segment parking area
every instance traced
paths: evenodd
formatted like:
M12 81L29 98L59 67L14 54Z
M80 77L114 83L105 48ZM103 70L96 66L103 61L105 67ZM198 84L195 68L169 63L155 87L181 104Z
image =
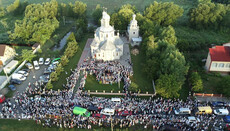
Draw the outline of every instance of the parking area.
M19 85L15 85L16 87L16 91L14 92L14 96L17 92L18 91L19 93L23 93L21 92L25 91L26 87L28 86L29 82L31 83L31 87L34 88L36 87L32 84L39 80L39 76L40 78L41 74L42 76L46 68L47 70L48 66L49 65L43 65L45 64L41 65L40 64L40 68L39 70L31 69L29 75L28 75L26 80L24 81Z

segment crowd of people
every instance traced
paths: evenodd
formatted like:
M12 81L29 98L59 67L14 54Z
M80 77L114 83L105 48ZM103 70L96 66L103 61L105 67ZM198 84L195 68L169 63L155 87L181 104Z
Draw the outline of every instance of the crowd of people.
M98 97L91 97L83 90L84 84L82 84L85 80L88 74L95 74L98 81L106 81L106 76L110 76L114 79L109 79L109 81L118 82L120 77L122 79L127 80L132 73L131 70L123 66L116 62L105 62L85 61L82 65L74 70L71 70L71 74L67 79L67 84L62 86L66 89L59 91L49 90L42 89L43 85L35 82L34 84L29 83L27 89L22 93L18 93L11 99L7 99L4 103L0 105L0 118L5 119L18 119L19 121L22 119L32 119L36 121L36 123L46 127L56 126L60 128L81 128L90 129L94 127L92 126L106 127L125 128L133 126L140 125L144 128L160 130L162 129L171 128L178 130L206 130L215 129L224 130L225 124L222 117L219 117L213 114L211 115L193 115L201 122L188 122L187 116L180 116L174 114L173 110L183 107L189 108L194 111L199 106L204 106L209 104L207 103L200 103L190 98L190 97L185 101L178 99L170 99L156 98L144 99L128 97L121 98L121 102L113 102L110 98ZM101 112L100 109L108 108L115 109L115 113L114 116L109 116L101 118L93 117L94 116L86 117L73 114L73 108L76 106L80 106L84 108L91 106L97 107L99 110L91 111L91 114L96 114ZM122 116L118 115L120 111L128 111L132 112L132 115ZM78 81L80 81L80 86L75 89ZM81 71L85 75L80 79ZM131 83L128 80L127 83Z

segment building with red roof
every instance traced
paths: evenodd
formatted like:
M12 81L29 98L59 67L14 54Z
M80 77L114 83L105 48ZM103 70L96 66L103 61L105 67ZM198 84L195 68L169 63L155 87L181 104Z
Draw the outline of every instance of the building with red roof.
M208 58L207 56L207 58L205 68L206 66L207 71L211 71L227 73L230 72L230 48L229 44L224 44L224 46L214 46L213 48L209 48Z

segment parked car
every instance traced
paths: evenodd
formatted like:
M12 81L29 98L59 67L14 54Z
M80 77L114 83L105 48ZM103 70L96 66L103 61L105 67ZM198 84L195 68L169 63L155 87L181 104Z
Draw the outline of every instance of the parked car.
M52 72L53 71L49 68L47 69L45 69L44 74L44 75L47 74L51 74Z
M44 65L45 63L45 65L49 65L51 61L51 59L50 58L46 58Z
M86 109L89 111L98 111L99 110L98 107L94 106L90 106Z
M106 108L101 110L100 114L107 115L114 115L115 110L114 109Z
M44 83L48 83L49 79L48 80L47 76L43 75L41 77L40 75L40 80L39 81Z
M125 116L132 115L132 111L129 111L125 110L127 111L122 111L118 112L118 115L121 116Z
M8 87L12 90L10 91L15 91L16 89L17 88L13 85L9 85Z
M214 114L219 115L228 115L229 113L228 109L214 109Z
M94 114L91 116L99 119L103 118L104 120L106 117L107 116L102 114L96 113L98 114Z
M39 65L45 64L44 63L44 58L39 58Z
M22 71L26 71L26 72L30 73L30 70L28 69L22 69Z
M16 73L21 74L25 76L28 76L30 74L28 72L21 70Z
M191 123L195 123L200 122L200 119L193 116L189 116L187 121L186 122L187 124Z
M33 69L33 65L31 63L27 63L25 64L28 69Z
M38 62L39 61L33 61L34 66L35 70L39 70L40 68Z
M221 107L225 105L225 103L220 101L214 101L213 103L212 101L212 106L217 107Z
M16 84L20 85L22 82L19 80L15 79L11 79L10 84Z
M5 96L1 94L0 95L0 103L3 103L5 100Z
M187 115L191 114L191 110L188 108L179 108L178 110L174 110L174 113L177 115Z
M230 123L230 116L225 116L223 119L225 122L226 123Z
M27 79L26 78L23 74L13 73L12 75L12 79L15 79L23 81Z

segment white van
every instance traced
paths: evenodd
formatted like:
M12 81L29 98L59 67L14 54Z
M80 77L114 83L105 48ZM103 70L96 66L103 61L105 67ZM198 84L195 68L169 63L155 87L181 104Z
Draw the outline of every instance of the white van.
M179 110L174 110L175 114L178 115L187 115L191 114L191 110L188 108L179 108Z
M35 70L39 70L40 68L38 62L39 61L33 61L34 66Z
M117 103L121 102L121 99L119 98L111 98L111 101L114 102L119 102Z
M187 124L192 123L196 123L200 122L200 119L193 116L189 116L187 121L186 122Z
M219 115L228 115L229 113L228 109L214 109L214 114Z
M114 115L115 110L114 109L106 108L100 111L102 112L99 114L110 115Z
M26 78L23 74L19 74L15 73L13 74L12 75L12 79L15 79L23 81L27 79Z

